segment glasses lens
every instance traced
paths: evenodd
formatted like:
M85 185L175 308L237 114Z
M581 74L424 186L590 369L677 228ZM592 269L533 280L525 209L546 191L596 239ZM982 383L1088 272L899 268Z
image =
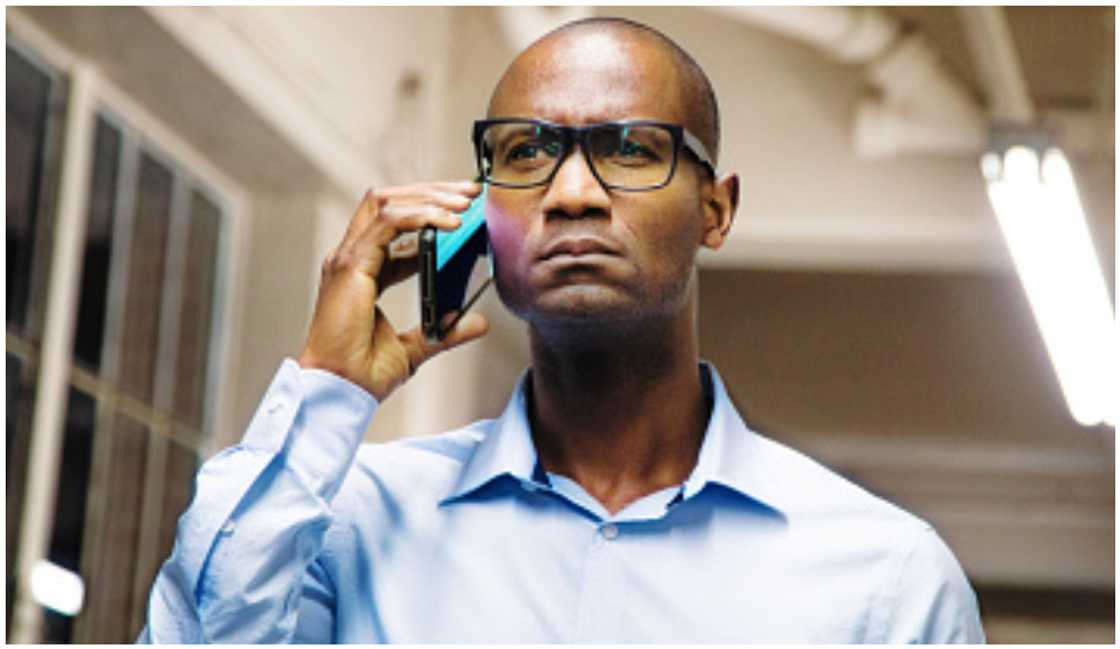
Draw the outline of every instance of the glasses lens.
M547 179L564 153L563 135L560 131L540 124L514 122L488 125L481 138L487 180L512 186L537 184Z
M659 125L618 123L598 125L587 131L586 152L596 174L607 186L625 189L644 189L662 186L670 180L673 171L677 147L672 130ZM510 187L528 187L546 183L567 153L566 130L531 121L493 123L486 127L480 137L482 174L487 181Z
M589 153L596 171L604 183L621 188L636 189L660 185L668 181L672 171L675 152L674 139L671 131L662 127L653 125L641 125L608 124L595 128L589 135Z

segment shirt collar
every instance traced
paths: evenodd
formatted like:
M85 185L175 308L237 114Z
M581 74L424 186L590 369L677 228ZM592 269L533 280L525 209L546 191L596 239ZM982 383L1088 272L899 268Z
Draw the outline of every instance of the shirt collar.
M455 487L441 504L463 497L503 475L508 475L524 483L534 481L547 483L547 479L538 467L537 454L531 438L531 430L528 418L526 390L529 373L527 369L522 374L502 414L498 417L471 454L467 458Z
M692 498L710 484L722 485L781 514L784 508L782 494L770 478L765 457L768 450L760 437L746 426L733 404L716 370L709 363L701 362L701 375L712 407L697 463L684 485L682 499ZM526 391L529 371L524 371L505 409L466 460L454 490L440 503L446 503L468 495L501 476L509 476L523 483L547 483L547 477L539 465L528 418Z
M709 363L701 363L701 375L712 403L712 408L696 465L684 485L683 499L692 498L710 484L720 484L781 514L786 510L783 493L771 476L771 469L767 459L769 449L760 436L748 428L732 402L717 371Z

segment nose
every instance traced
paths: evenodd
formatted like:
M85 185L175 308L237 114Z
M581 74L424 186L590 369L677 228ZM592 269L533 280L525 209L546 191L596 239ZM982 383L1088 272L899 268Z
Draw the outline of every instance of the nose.
M609 216L610 197L607 191L595 176L583 151L581 146L576 144L561 163L548 187L541 206L546 217L580 218Z

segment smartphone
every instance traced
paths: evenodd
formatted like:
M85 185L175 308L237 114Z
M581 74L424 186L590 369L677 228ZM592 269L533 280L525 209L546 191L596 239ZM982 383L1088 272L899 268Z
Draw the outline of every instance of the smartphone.
M440 341L492 282L492 273L484 211L487 189L485 184L482 192L461 215L461 225L453 231L439 231L432 227L423 228L419 237L420 281L420 301L422 329L426 339L430 342ZM441 327L443 320L450 312L459 312L452 321Z

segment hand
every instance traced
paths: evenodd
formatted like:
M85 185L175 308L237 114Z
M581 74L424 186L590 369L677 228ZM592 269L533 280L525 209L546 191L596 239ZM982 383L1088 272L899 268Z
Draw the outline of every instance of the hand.
M318 297L307 340L299 359L301 367L327 370L361 386L381 401L411 376L423 362L435 354L482 336L489 329L485 318L476 313L465 315L441 342L428 344L419 327L398 334L376 303L381 292L413 275L418 269L417 244L390 246L401 235L432 226L442 230L453 230L461 224L457 212L464 211L481 191L481 185L473 182L417 184L367 192L355 212L340 245L323 263Z

